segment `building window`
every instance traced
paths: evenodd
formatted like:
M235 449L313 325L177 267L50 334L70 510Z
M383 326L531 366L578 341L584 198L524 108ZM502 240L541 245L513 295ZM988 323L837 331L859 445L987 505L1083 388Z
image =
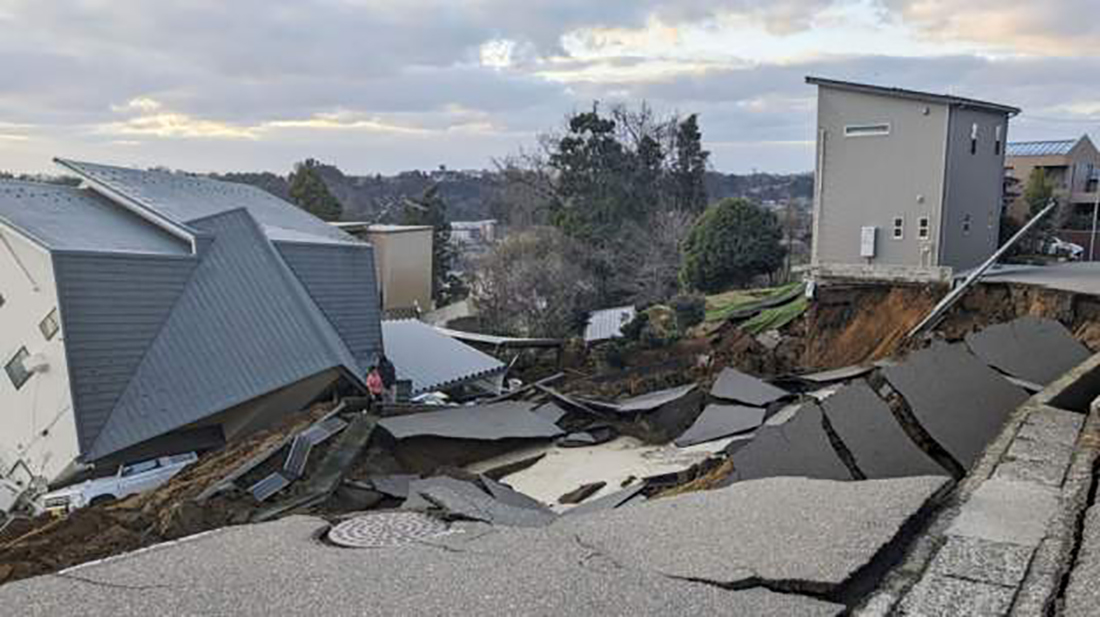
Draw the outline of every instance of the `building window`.
M971 228L971 216L972 215L968 214L964 216L962 224L962 231L964 236L969 235Z
M57 310L55 307L40 323L39 326L41 332L46 340L49 341L53 339L59 330L59 326Z
M893 230L892 235L893 239L898 240L903 239L904 235L904 217L895 217L893 221Z
M880 123L878 124L871 124L849 125L845 126L845 136L849 137L868 136L884 136L890 134L890 124L886 123Z
M1002 126L999 125L995 127L995 155L1000 155L1002 151Z
M0 307L3 307L5 303L5 300L2 294L0 294Z
M12 359L8 361L5 366L5 370L11 382L18 391L30 378L31 374L25 367L24 363L29 357L29 353L25 347L20 349Z
M972 123L971 138L970 152L973 156L977 151L977 146L979 130L977 123Z
M930 221L929 217L920 217L918 221L918 239L928 239L930 236Z

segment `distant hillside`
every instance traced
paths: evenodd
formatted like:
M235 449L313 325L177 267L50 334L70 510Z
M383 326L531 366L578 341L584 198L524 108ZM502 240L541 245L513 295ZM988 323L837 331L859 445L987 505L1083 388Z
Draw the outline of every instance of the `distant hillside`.
M448 205L448 215L451 220L473 220L496 218L500 197L501 175L491 171L410 171L391 176L348 176L334 166L326 165L320 169L329 190L342 202L344 209L343 219L377 222L398 222L402 213L401 203L405 197L419 197L430 185L437 184ZM784 202L790 200L808 200L812 197L813 174L776 174L760 173L743 175L708 172L706 181L709 198L713 201L728 197L745 197L764 202ZM288 177L265 172L216 174L217 179L254 185L284 199L288 199Z

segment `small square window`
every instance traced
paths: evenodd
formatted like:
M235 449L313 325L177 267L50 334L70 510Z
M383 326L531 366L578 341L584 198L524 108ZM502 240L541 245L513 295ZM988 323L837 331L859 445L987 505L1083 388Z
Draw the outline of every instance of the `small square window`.
M893 239L898 240L903 239L904 235L904 221L903 217L895 217L893 221L893 231L892 235Z
M971 215L968 214L964 216L962 224L962 229L963 235L969 235L971 228Z
M40 322L39 327L41 332L46 340L49 341L53 339L59 330L59 326L57 309L54 309Z
M5 370L10 380L17 390L21 388L30 378L31 374L26 368L24 363L29 357L29 353L25 347L20 349L12 359L8 361L5 366Z
M930 219L927 217L920 217L918 221L918 239L928 239L930 236Z
M979 132L979 128L977 123L972 124L970 152L973 156L977 151L977 145Z

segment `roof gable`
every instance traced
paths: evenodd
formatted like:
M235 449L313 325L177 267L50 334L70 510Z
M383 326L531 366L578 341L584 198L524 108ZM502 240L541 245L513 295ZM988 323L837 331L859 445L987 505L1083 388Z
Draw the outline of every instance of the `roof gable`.
M92 461L201 419L337 366L356 372L356 362L330 324L323 317L248 212L242 209L189 223L214 238L156 338L86 456Z
M63 250L174 255L186 255L190 253L190 246L132 213L89 190L41 183L14 181L0 181L0 220L45 248L52 251Z

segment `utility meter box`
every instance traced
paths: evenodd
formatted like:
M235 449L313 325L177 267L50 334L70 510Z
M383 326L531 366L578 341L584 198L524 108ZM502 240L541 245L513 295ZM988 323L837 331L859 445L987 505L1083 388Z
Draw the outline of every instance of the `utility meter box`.
M878 229L874 226L865 226L861 228L860 241L860 257L865 258L871 258L875 257L876 249L876 231Z

